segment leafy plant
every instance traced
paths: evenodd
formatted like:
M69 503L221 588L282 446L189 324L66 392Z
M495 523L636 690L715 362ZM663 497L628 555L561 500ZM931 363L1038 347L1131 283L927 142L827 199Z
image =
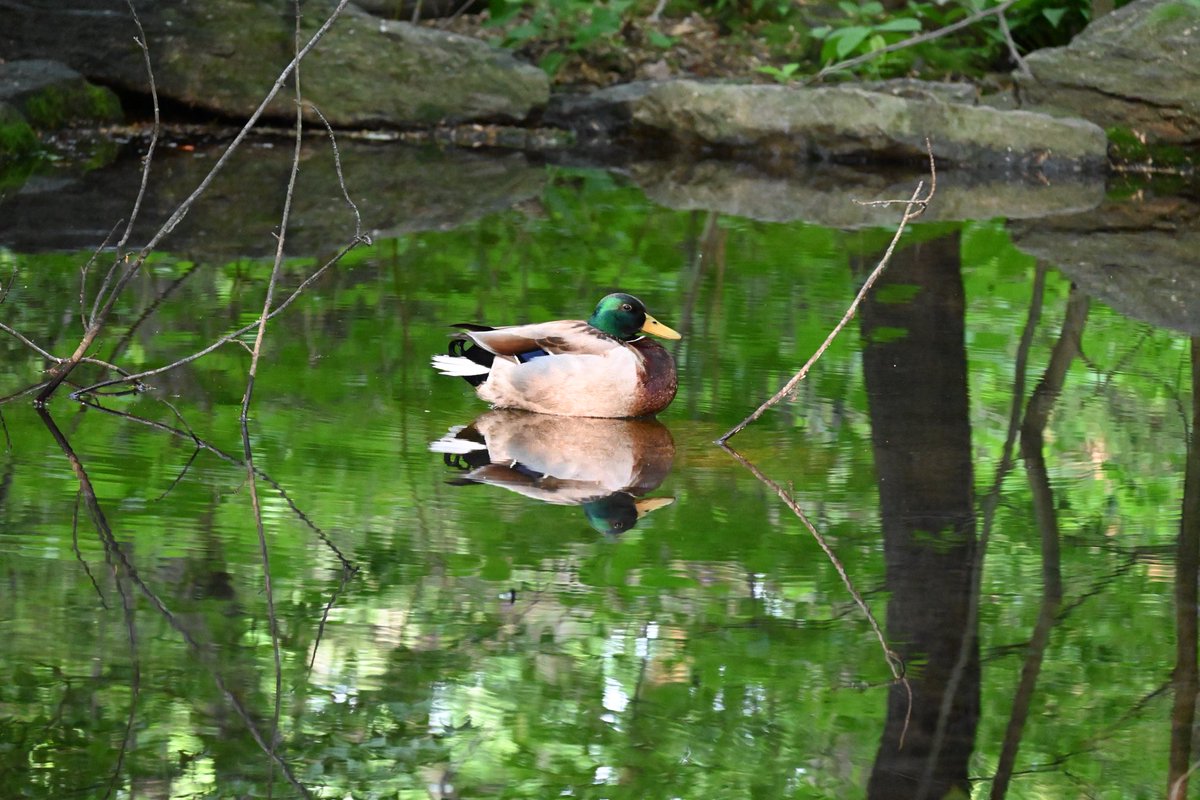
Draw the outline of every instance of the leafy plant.
M785 83L791 80L795 76L801 65L797 62L792 62L783 65L782 67L769 66L761 66L757 68L757 71L774 77L778 83Z
M876 0L860 3L842 0L837 5L846 15L849 24L842 26L822 26L811 31L813 37L824 42L821 49L820 58L823 63L832 63L877 50L906 38L922 28L921 21L911 16L886 16L884 6Z
M601 39L612 36L620 31L626 15L635 0L609 0L605 2L592 2L588 0L558 0L552 3L538 2L531 0L492 0L490 7L491 25L506 24L524 11L531 11L530 18L507 32L504 45L512 47L534 38L568 39L568 48L575 50L583 49Z

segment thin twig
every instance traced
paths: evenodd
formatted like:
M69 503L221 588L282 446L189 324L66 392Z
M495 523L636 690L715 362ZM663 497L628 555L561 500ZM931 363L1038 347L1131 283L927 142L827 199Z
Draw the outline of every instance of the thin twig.
M202 262L195 262L181 275L169 283L142 311L139 316L126 330L111 350L109 357L109 361L115 361L131 340L134 334L155 312L167 298L200 269Z
M78 538L79 504L82 498L82 491L77 491L72 516L72 549L85 574L91 583L97 595L100 606L107 611L109 607L106 601L102 590L83 556L79 547Z
M116 246L115 258L95 296L90 316L85 320L85 330L92 325L103 298L119 265L125 261L125 249L140 213L141 206L147 190L153 157L162 130L159 99L145 32L132 0L126 1L138 33L134 40L142 52L152 103L154 121L146 154L142 158L143 166L140 184L126 228ZM81 300L83 290L81 285Z
M138 192L124 233L117 245L118 252L123 251L131 236L140 213L141 206L147 190L153 157L161 131L161 118L158 94L145 32L133 4L133 0L126 0L139 34L137 43L142 52L152 100L153 124L146 154L143 157L143 168Z
M783 501L802 523L833 565L854 601L863 613L876 637L895 682L901 683L907 691L908 701L904 727L900 737L901 749L911 720L913 697L912 689L907 677L905 664L902 656L889 646L881 627L875 618L871 610L855 587L843 565L823 536L812 523L791 494L761 471L757 466L731 447L722 443L721 447L761 482L769 488Z
M315 104L305 103L318 117L325 127L329 138L334 159L335 172L337 176L339 185L346 202L352 210L355 218L355 239L369 245L371 242L370 237L362 233L362 223L360 211L352 199L346 185L342 168L339 148L334 130L319 108Z
M50 353L16 330L4 323L0 322L0 330L5 332L17 339L27 347L33 350L44 359L55 364L60 363L62 360Z
M988 16L1002 14L1018 0L1006 0L1000 5L980 11L950 25L926 33L922 33L857 57L827 66L805 80L802 85L807 85L817 81L830 73L858 66L873 60L879 56L940 38L967 27Z
M91 255L81 268L79 292L80 319L82 328L86 329L90 324L86 304L86 290L89 270L101 252L106 248L123 220L115 224L98 247L94 249Z
M336 603L337 599L356 573L358 568L347 568L343 566L341 573L341 578L337 587L331 595L324 609L316 634L308 667L310 673L315 665L316 657L323 639L324 631L331 611Z
M998 21L1008 50L1011 57L1016 65L1019 72L1026 77L1031 77L1032 73L1025 60L1019 52L1015 41L1013 37L1005 15L1002 10L998 15Z
M48 381L31 385L5 396L0 397L0 405L3 405L30 394L37 392L47 385Z
M175 210L137 254L108 293L97 313L92 315L92 324L87 330L72 356L62 361L53 376L37 398L38 404L44 404L79 362L99 333L120 294L162 239L172 232L206 190L244 140L304 57L325 36L350 0L340 0L325 21L282 71L264 98L197 187Z
M251 442L248 427L249 406L251 401L269 313L284 257L286 237L303 143L303 100L301 90L301 72L298 62L292 75L295 98L295 137L293 157L282 210L273 265L258 323L241 409L240 424L249 491L259 545L269 629L272 645L275 685L270 747L273 753L278 741L282 696L282 664L278 622L274 601L269 552L263 519L261 502L257 491ZM299 53L301 20L299 0L295 0L294 49Z
M254 719L240 699L226 684L222 675L204 655L205 648L158 595L141 577L125 551L119 544L100 504L85 468L67 439L44 407L38 407L38 414L67 459L79 483L81 492L106 551L115 559L128 579L181 637L211 673L219 690L238 715L253 739L272 761L280 767L291 785L305 798L311 797L309 790L299 782L291 768L272 747L267 746Z
M87 386L72 392L71 397L76 399L102 388L120 383L138 381L143 378L169 371L196 360L232 341L238 341L238 337L256 328L259 323L255 321L229 333L197 352L166 365L116 379L110 379ZM327 270L338 263L345 255L359 245L368 241L364 236L352 240L303 282L284 300L273 309L268 316L269 320L281 313Z
M933 197L936 190L936 171L931 142L927 138L926 142L930 166L930 185L928 194L921 199L924 182L920 181L910 199L904 202L906 207L895 233L879 263L868 277L840 320L817 350L793 377L771 397L746 418L716 440L715 444L724 445L734 436L791 393L853 317L866 295L884 271L907 224L923 212ZM891 203L896 201L872 201Z
M18 266L14 264L11 276L7 284L4 285L0 291L0 306L5 302L12 287L15 284L18 273Z
M201 447L195 447L192 454L172 483L157 497L155 498L154 502L158 502L164 499L182 480L186 475L197 458L202 451Z
M222 450L214 445L198 437L181 417L173 405L158 397L158 401L169 407L180 420L184 428L177 428L167 424L103 406L91 398L80 398L80 403L98 412L113 416L163 432L181 439L188 439L198 447L227 463L241 467L245 466L243 460ZM343 568L356 573L359 569L337 546L325 531L318 526L297 504L279 482L268 473L256 466L255 471L256 476L270 485L296 517L320 539L339 561ZM26 394L33 390L27 388Z

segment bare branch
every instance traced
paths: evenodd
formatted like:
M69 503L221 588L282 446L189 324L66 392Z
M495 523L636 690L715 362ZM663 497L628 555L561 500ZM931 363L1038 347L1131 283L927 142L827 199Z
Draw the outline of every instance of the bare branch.
M161 121L159 100L145 32L132 0L126 0L140 37L135 40L142 52L152 100L154 120L151 137L146 153L143 157L143 169L138 193L125 231L117 245L118 254L123 251L133 231L146 193L153 157L161 131Z
M264 741L255 719L238 696L227 686L222 675L204 656L205 648L192 634L151 587L141 578L135 565L130 562L126 549L120 547L100 504L87 472L68 440L44 408L38 407L39 415L67 459L79 483L81 493L105 550L114 559L114 568L120 567L126 579L130 581L178 634L210 672L220 692L235 711L256 743L281 770L294 789L305 798L311 797L309 790L299 782L289 764L270 746Z
M161 240L171 233L209 186L250 132L303 58L325 36L350 0L341 0L325 21L282 72L261 102L198 186L175 210L126 267L103 301L96 313L92 315L92 322L73 354L61 362L54 375L36 399L39 404L44 404L79 362L99 333L120 294Z
M76 399L83 395L108 386L129 381L136 381L146 377L166 372L196 360L226 344L235 341L242 344L238 338L258 326L257 320L227 334L201 350L164 366L133 374L123 378L102 381L72 392L72 397ZM271 319L281 313L313 283L318 279L330 268L335 265L349 252L360 244L368 240L364 237L354 239L305 280L285 299L270 312L267 319Z
M339 184L346 202L352 210L356 221L355 232L355 239L361 239L365 244L370 244L370 237L363 234L361 217L358 207L351 198L346 186L340 158L340 154L334 130L319 108L310 102L305 104L314 111L325 126L329 137L333 153L335 170Z
M18 331L4 323L0 322L0 330L7 333L17 339L27 347L33 350L44 359L55 364L59 363L63 360L51 354Z
M809 532L835 568L852 598L865 616L881 647L884 658L895 681L901 683L907 691L908 701L904 730L907 731L911 717L913 696L911 686L906 675L906 668L902 656L889 646L882 630L873 613L853 584L845 568L828 543L804 513L792 495L767 476L754 464L728 445L720 443L722 448L757 479L771 490L788 506ZM903 747L904 733L900 738L900 746Z
M1005 15L1002 10L998 15L998 22L1011 58L1016 65L1019 72L1026 77L1031 77L1032 73L1024 59L1019 52L1015 41L1013 37Z
M4 285L2 289L0 289L0 306L4 303L7 298L10 291L16 280L18 273L18 267L14 264L12 273L8 283Z
M936 191L936 173L931 143L927 138L926 143L929 156L931 180L929 193L921 199L924 182L918 182L913 194L905 203L907 207L895 233L879 263L868 277L843 316L818 349L792 378L772 396L746 418L716 440L716 444L723 446L733 437L792 392L854 316L859 306L874 284L883 273L908 222L922 214ZM881 201L888 203L897 201Z
M106 236L99 246L94 249L91 255L81 268L79 292L79 300L81 325L85 329L91 324L86 307L86 286L90 268L100 254L108 245L123 220L117 222ZM111 275L113 267L110 266L109 275Z
M132 0L126 1L138 33L135 42L142 52L152 102L154 123L147 151L143 158L143 167L139 189L128 221L123 234L117 244L115 257L94 299L91 313L84 322L85 329L91 325L118 267L124 260L126 246L140 213L141 206L147 190L151 165L161 131L161 119L157 88L144 29ZM84 288L81 284L81 303ZM87 264L83 272L86 279Z
M281 217L274 261L257 327L257 331L241 408L240 423L248 486L260 550L260 558L274 662L274 699L270 746L272 753L278 741L282 696L282 661L270 566L269 548L267 542L260 498L258 494L248 422L249 409L266 329L266 325L283 260L287 230L299 167L303 137L303 99L301 91L301 71L297 62L292 77L295 94L295 136L293 157ZM294 49L299 54L301 21L299 0L294 0L295 20Z

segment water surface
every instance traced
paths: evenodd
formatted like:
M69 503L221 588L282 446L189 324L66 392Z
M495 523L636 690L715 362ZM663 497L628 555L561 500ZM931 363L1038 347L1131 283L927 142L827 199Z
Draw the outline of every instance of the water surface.
M1176 558L1192 402L1188 333L1141 321L1071 287L1072 278L1016 246L1015 207L1054 230L1088 203L1127 204L1065 187L1021 188L1004 218L940 215L910 228L881 284L795 394L731 442L748 465L712 442L779 387L818 348L882 253L893 230L877 218L823 225L781 212L770 222L730 213L732 194L685 204L640 174L532 165L520 158L347 148L347 181L374 242L356 249L270 325L249 423L265 536L257 535L237 418L250 355L236 344L150 380L153 390L80 404L60 393L41 416L25 397L3 406L0 560L7 586L0 616L0 786L17 797L940 797L957 790L983 798L1007 772L1010 797L1161 797L1166 781L1174 692ZM679 398L652 423L570 422L491 413L466 387L427 368L454 322L510 323L587 315L599 296L617 287L638 294L658 318L678 329ZM258 316L267 282L287 158L260 147L188 219L129 288L95 354L134 372L177 360ZM18 270L0 319L59 355L79 341L79 267L128 208L138 171L124 164L57 184L46 178L4 198L2 271ZM354 223L323 155L313 152L300 173L306 182L280 288L293 288L353 235ZM167 154L143 227L150 230L214 154ZM470 424L489 440L501 472L430 450L431 444ZM12 337L0 339L4 394L38 382L44 362ZM1048 426L1016 435L1032 399L1046 403ZM864 176L877 196L905 177ZM89 298L103 275L103 256L89 274Z

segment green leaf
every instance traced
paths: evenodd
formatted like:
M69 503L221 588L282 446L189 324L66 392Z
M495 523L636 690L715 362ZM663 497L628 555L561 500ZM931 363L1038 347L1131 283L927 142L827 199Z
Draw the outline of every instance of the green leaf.
M867 38L871 33L871 29L859 26L846 27L835 32L829 39L835 43L835 51L839 59L845 58L856 50Z
M778 82L782 83L786 82L792 78L799 68L801 64L793 62L786 64L781 67L770 66L772 65L758 67L756 71L761 73L770 75L775 78Z
M511 46L515 44L519 44L536 37L542 33L543 29L539 26L529 23L525 23L515 27L508 32L505 38L505 42L507 46Z
M1063 18L1068 11L1067 7L1057 7L1055 8L1047 8L1042 10L1042 15L1050 22L1053 27L1058 28Z
M651 30L648 35L648 39L651 45L657 48L666 49L674 46L677 41L675 37L672 37L655 30Z
M562 52L552 52L547 54L540 60L538 65L547 75L552 76L556 74L566 59L566 54Z
M921 30L922 26L920 21L914 18L908 17L901 17L888 20L875 26L876 32L913 32Z
M488 9L488 19L486 23L489 26L497 26L505 23L519 12L525 4L525 0L491 0Z
M597 6L592 11L590 20L587 24L577 28L571 47L578 49L584 47L601 38L614 34L620 30L622 23L622 19L618 10L605 6Z

